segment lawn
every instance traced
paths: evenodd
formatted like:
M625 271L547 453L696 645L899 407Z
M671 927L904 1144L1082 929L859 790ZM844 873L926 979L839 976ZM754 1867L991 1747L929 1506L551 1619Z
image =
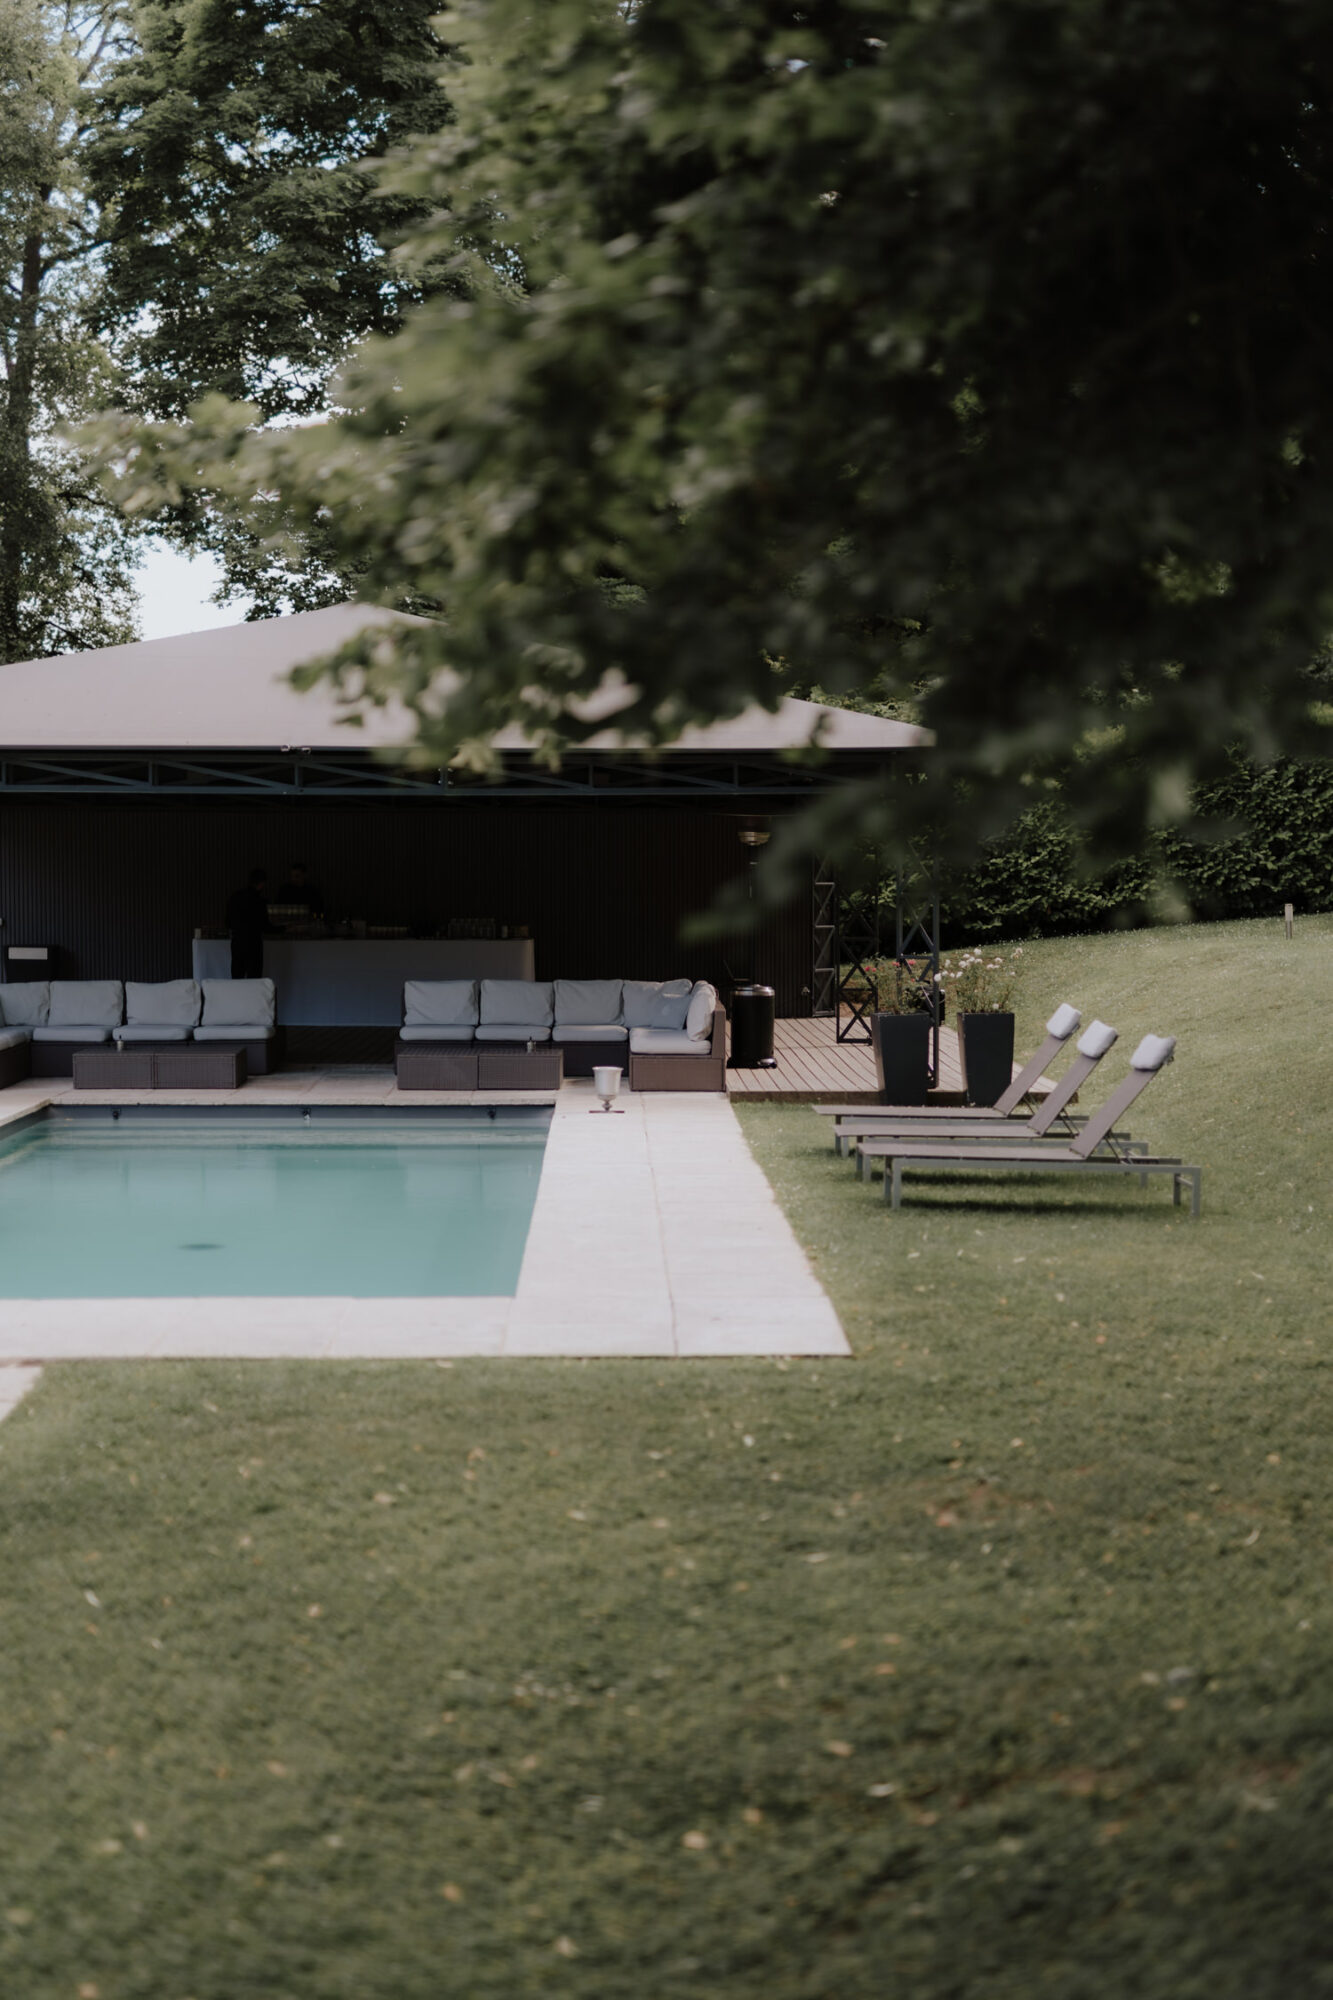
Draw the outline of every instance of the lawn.
M1134 1129L1206 1166L1202 1221L1172 1211L1168 1186L914 1182L899 1216L833 1158L822 1123L802 1107L746 1107L744 1127L845 1319L853 1362L78 1365L55 1367L0 1433L0 1992L17 2000L685 2000L1252 2000L1333 1993L1333 1697L1329 1519L1333 919L1309 920L1289 946L1276 923L1164 931L1030 946L1020 1041L1064 998L1117 1024L1126 1051L1144 1030L1178 1034L1178 1058L1135 1110Z

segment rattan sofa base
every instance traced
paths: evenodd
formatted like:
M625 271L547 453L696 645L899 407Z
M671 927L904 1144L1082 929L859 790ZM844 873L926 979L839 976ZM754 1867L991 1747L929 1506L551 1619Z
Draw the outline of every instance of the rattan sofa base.
M236 1045L244 1049L246 1057L247 1075L251 1077L272 1073L282 1068L286 1057L286 1036L283 1027L277 1027L271 1037L250 1039L238 1035ZM191 1048L202 1048L209 1045L204 1043L190 1044ZM211 1045L229 1047L231 1043Z
M0 1089L27 1079L31 1073L31 1043L26 1042L0 1051Z
M594 1068L601 1066L619 1067L625 1073L629 1064L628 1036L612 1041L553 1044L562 1053L565 1077L591 1078Z
M513 1043L397 1040L393 1057L399 1090L465 1091L480 1090L558 1090L566 1077L590 1077L597 1066L611 1066L627 1073L631 1091L698 1091L726 1093L726 1012L718 1005L706 1055L634 1054L627 1039L593 1043L540 1043L528 1050L518 1029Z
M59 1042L34 1042L30 1049L32 1077L42 1078L72 1078L74 1057L83 1053L114 1053L114 1043L97 1043L83 1044Z
M705 1056L631 1053L629 1060L629 1084L632 1091L698 1091L726 1093L726 1016L720 1005L715 1011L709 1053Z

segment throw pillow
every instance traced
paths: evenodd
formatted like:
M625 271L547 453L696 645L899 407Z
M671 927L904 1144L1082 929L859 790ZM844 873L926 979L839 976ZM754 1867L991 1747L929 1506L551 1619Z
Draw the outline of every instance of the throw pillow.
M624 981L623 1019L627 1027L663 1028L680 1030L684 1028L692 987L690 980L681 978L662 982Z
M685 1031L693 1040L707 1040L711 1034L714 1014L717 1004L717 992L709 982L701 981L696 984L690 997L685 1023Z
M622 984L620 980L579 980L557 979L555 983L555 1021L560 1026L603 1026L617 1023L620 1019Z
M46 1025L48 1019L50 995L50 983L46 981L17 981L0 984L0 1016L6 1026L30 1027Z
M203 1025L209 1027L233 1027L272 1025L275 1018L275 987L271 978L203 980Z
M477 983L471 980L449 981L407 980L404 987L405 1023L416 1026L475 1026L478 1020L478 1000Z
M550 1027L553 1019L553 990L550 982L495 979L485 979L480 984L480 1023L485 1026Z

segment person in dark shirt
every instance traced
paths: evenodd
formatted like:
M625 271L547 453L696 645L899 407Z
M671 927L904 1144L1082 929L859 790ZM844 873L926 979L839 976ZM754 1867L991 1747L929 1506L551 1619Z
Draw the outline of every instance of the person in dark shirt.
M305 907L312 915L321 916L324 908L322 894L318 886L309 881L305 863L293 863L290 868L287 881L283 884L274 900L279 905Z
M267 872L262 867L251 870L247 886L234 892L227 904L227 925L231 935L231 977L236 978L261 977L263 972L263 938L268 919Z

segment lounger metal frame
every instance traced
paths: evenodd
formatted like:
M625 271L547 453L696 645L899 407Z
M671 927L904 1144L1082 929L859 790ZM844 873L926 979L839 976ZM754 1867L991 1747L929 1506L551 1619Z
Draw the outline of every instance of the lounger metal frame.
M939 1112L931 1122L918 1121L911 1111L894 1112L890 1107L882 1113L871 1112L835 1122L834 1151L844 1157L861 1134L919 1136L922 1142L976 1137L979 1143L1030 1143L1044 1138L1059 1119L1065 1135L1072 1138L1086 1119L1076 1120L1065 1111L1068 1104L1092 1074L1107 1051L1091 1056L1078 1052L1066 1071L1031 1118L1008 1116L975 1123L964 1113Z
M961 1144L942 1145L891 1137L864 1139L861 1153L885 1160L884 1199L895 1210L901 1207L903 1174L910 1170L980 1172L1073 1172L1105 1178L1136 1176L1145 1187L1151 1173L1170 1173L1173 1184L1173 1204L1179 1207L1185 1182L1191 1187L1191 1215L1197 1218L1201 1211L1201 1169L1178 1158L1135 1153L1114 1137L1114 1125L1160 1071L1132 1070L1074 1140L1064 1150ZM1100 1146L1110 1143L1115 1157L1092 1157Z

